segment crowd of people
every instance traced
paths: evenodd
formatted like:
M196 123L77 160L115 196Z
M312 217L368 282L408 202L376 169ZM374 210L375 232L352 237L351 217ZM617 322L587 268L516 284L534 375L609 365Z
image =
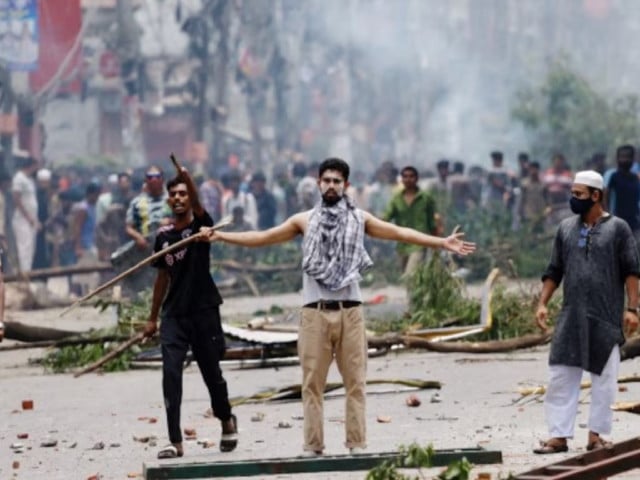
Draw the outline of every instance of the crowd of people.
M115 264L150 253L154 231L171 217L164 189L165 176L161 168L154 165L142 170L113 172L65 168L58 171L40 167L30 156L18 156L17 170L12 178L0 178L6 217L1 226L13 234L13 241L8 242L10 268L21 271L113 260ZM489 154L490 168L441 159L432 171L419 164L399 165L391 161L384 162L371 173L355 167L347 194L357 206L383 219L430 234L441 235L446 215L464 214L478 207L486 208L516 229L528 226L540 232L570 215L568 204L573 174L568 162L561 153L553 155L548 166L530 160L528 153L519 153L515 169L505 167L505 156L498 150ZM228 167L218 176L196 175L195 180L205 208L216 222L227 215L232 218L231 230L268 229L296 213L310 209L320 200L316 183L318 163L299 158L289 165L278 164L264 171ZM605 183L604 201L608 210L627 221L636 237L640 237L640 191L639 168L633 145L619 147L616 156L616 165L608 168L605 155L597 153L592 156L588 167L603 174ZM423 249L398 244L399 261L405 272L411 271L423 256ZM83 293L84 284L73 282L74 293Z

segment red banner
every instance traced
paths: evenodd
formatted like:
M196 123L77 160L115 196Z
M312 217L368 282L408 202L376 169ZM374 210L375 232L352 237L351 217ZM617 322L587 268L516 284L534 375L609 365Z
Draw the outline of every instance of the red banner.
M38 93L54 89L55 92L71 92L75 93L80 91L81 48L82 44L80 36L82 21L82 13L79 0L38 0L39 57L37 69L30 73L30 85L33 92Z

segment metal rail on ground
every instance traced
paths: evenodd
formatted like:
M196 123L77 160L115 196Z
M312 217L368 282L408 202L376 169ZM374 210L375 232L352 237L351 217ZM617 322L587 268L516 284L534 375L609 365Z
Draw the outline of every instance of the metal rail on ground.
M617 443L610 447L599 449L520 474L514 477L515 480L600 480L609 476L636 469L640 469L640 437Z
M394 461L400 459L400 453L369 453L367 454L285 458L191 463L160 463L154 464L144 463L143 468L143 475L146 480L212 478L246 476L262 476L288 474L368 470L377 466L385 461ZM501 451L486 450L481 448L463 448L459 449L434 450L433 467L445 466L464 457L473 464L493 464L502 462L502 455Z

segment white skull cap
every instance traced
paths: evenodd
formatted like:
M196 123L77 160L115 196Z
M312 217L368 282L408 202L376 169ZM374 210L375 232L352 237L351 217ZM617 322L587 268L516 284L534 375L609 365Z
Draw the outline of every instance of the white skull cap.
M576 173L574 180L574 184L579 184L588 186L596 189L603 190L604 184L603 177L598 172L591 170L581 171Z
M36 174L36 179L39 181L47 181L51 180L52 175L51 171L45 168L41 169L39 169Z

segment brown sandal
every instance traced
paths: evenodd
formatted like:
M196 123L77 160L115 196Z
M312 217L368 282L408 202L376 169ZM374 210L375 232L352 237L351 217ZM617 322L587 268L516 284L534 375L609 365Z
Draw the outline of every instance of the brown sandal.
M551 439L546 441L540 441L540 447L534 449L533 452L536 454L551 454L567 452L568 450L568 445L565 443L554 443Z
M611 442L598 437L598 439L594 441L587 444L586 449L587 451L591 451L596 449L605 448L611 448L614 444Z

